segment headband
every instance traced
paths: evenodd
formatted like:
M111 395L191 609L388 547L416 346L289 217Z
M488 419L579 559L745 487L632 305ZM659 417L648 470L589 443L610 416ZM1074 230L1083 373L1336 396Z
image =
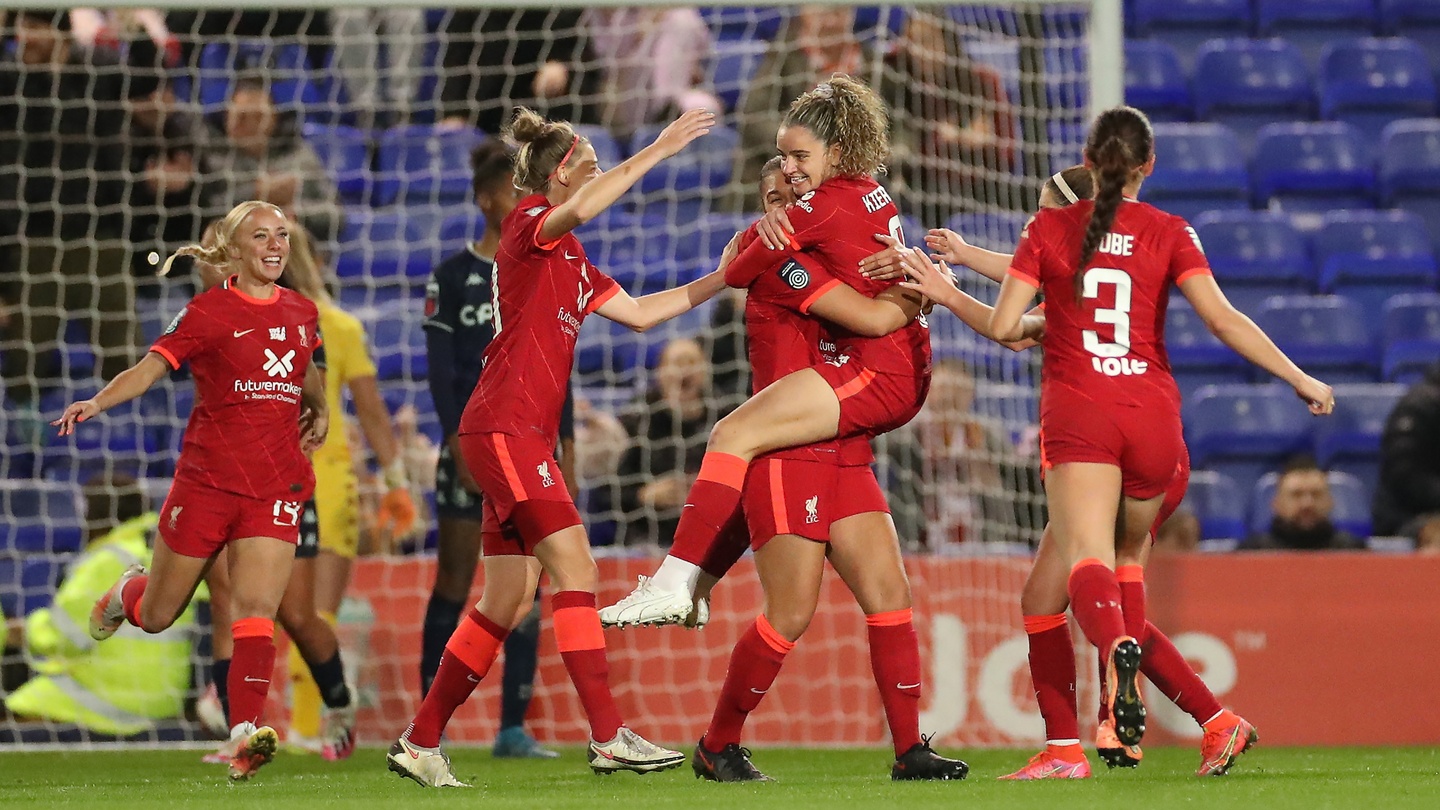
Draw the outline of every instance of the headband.
M1061 172L1057 172L1050 177L1070 205L1076 203L1080 200L1077 195L1063 177Z
M564 166L573 153L580 140L580 136L576 134L569 148L555 168L547 178L547 180L554 179L560 168Z

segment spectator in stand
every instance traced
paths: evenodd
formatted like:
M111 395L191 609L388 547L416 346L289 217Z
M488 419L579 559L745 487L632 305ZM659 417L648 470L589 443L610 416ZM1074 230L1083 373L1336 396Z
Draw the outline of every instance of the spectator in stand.
M163 71L150 67L133 66L127 84L129 175L127 198L128 237L132 270L140 280L154 279L165 259L182 245L194 242L200 237L206 221L200 183L194 118L178 108L177 99Z
M942 222L977 201L1006 199L1001 188L1011 186L1016 118L998 72L969 59L953 23L941 13L914 9L908 16L902 33L882 62L879 91L893 113L890 187L902 209L929 222Z
M854 35L855 11L853 7L806 5L801 7L782 29L759 67L741 102L738 117L741 144L733 177L732 209L741 210L758 210L752 190L759 179L766 160L775 153L776 133L792 100L833 74L860 74L871 62L869 51Z
M619 136L628 136L644 124L670 120L684 110L702 108L721 113L723 106L715 95L701 87L714 46L709 29L694 7L620 7L587 9L583 19L591 38L591 45L602 66L606 82L602 122Z
M252 74L236 79L220 132L208 132L210 142L201 153L204 179L202 197L212 211L224 211L245 200L261 200L272 203L299 220L322 245L329 245L338 237L344 218L335 186L312 147L302 139L294 111L278 112L264 79Z
M1349 533L1337 529L1331 521L1334 504L1326 473L1317 467L1313 459L1299 458L1287 464L1280 474L1272 500L1272 519L1268 531L1253 534L1239 545L1239 550L1363 550L1365 543Z
M73 38L87 48L105 48L120 52L122 43L133 40L131 48L141 42L145 43L147 56L158 52L162 57L159 61L172 68L179 65L182 51L179 39L167 27L164 14L157 9L149 8L121 9L76 8L69 11Z
M629 434L619 420L611 413L598 409L585 396L575 396L574 401L574 431L575 467L579 490L586 490L611 479L617 474L619 460L630 444Z
M129 367L139 339L134 316L133 288L123 252L121 205L124 193L124 149L116 147L125 126L122 72L112 52L87 50L72 41L68 11L29 9L12 12L11 41L0 46L0 174L0 298L20 306L8 320L2 361L7 395L15 402L31 402L37 387L55 383L59 375L57 343L65 310L90 314L90 340L101 364L100 375L110 377Z
M710 368L698 340L678 338L666 344L656 369L654 385L621 420L631 435L631 444L621 458L617 481L622 517L618 543L670 545L691 483L698 472L711 428L721 416L710 397Z
M344 5L333 8L330 13L335 32L335 62L349 95L350 108L354 110L359 126L366 128L406 123L419 99L419 85L424 69L424 40L426 32L423 9L417 8L390 7L372 8Z
M601 79L590 44L590 38L579 9L538 9L486 8L451 10L442 29L441 49L443 70L440 79L442 125L452 127L475 126L492 135L498 135L516 107L525 106L552 120L566 120L576 124L599 124Z
M122 634L99 646L84 630L96 599L131 565L151 563L151 543L160 515L145 509L144 497L132 479L119 477L86 486L88 545L71 564L50 608L34 611L25 622L26 651L36 660L35 676L5 699L6 707L17 716L75 725L106 735L127 736L144 732L158 720L182 716L191 677L191 634L194 624L194 605L187 606L183 614L169 629L158 635Z
M1161 526L1155 538L1154 545L1155 551L1161 553L1186 553L1198 551L1201 538L1201 528L1198 518L1190 511L1182 506L1173 513Z
M1373 507L1373 529L1377 536L1408 536L1416 539L1418 548L1440 548L1440 451L1440 361L1428 368L1423 378L1404 394L1388 417L1381 439L1381 472Z

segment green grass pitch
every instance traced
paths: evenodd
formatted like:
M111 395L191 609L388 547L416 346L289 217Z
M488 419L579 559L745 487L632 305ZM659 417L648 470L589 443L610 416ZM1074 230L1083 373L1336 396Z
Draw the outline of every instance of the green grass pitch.
M701 808L862 808L1065 808L1241 807L1246 808L1440 808L1440 748L1268 749L1263 746L1243 757L1227 777L1203 779L1192 776L1199 758L1196 749L1147 749L1144 766L1134 771L1109 771L1092 755L1097 778L1081 782L1007 783L994 778L1023 764L1030 751L996 750L968 751L972 775L962 783L891 783L888 750L757 749L754 762L779 782L767 785L721 785L695 780L689 768L644 776L623 773L602 777L590 774L580 749L567 749L557 762L494 760L484 749L457 749L452 753L457 775L476 786L470 789L427 790L387 772L380 749L363 749L347 762L335 764L283 750L250 784L227 785L223 766L201 765L198 751L0 752L0 805L7 807L73 807L264 808L268 810L355 807L462 807L589 810L598 807L697 810Z

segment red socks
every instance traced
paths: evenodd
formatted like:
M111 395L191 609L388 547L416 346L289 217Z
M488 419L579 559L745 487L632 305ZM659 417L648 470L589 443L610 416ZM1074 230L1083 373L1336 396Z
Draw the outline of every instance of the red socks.
M444 729L455 711L468 699L493 664L509 631L472 607L447 641L436 675L414 719L404 735L414 745L429 748L438 747Z
M1027 616L1023 619L1029 645L1029 666L1036 697L1045 725L1046 741L1066 742L1079 740L1076 688L1077 673L1075 656L1065 613L1051 615Z
M721 580L729 570L749 548L750 536L743 512L737 508L705 554L704 559L697 564L706 573Z
M1115 573L1121 596L1121 606L1125 629L1125 634L1131 636L1143 645L1147 625L1146 612L1146 597L1144 583L1144 567L1137 564L1117 566Z
M590 723L592 740L603 744L614 738L622 722L608 684L608 664L603 633L598 616L595 594L582 591L561 591L552 596L554 631L558 649Z
M919 705L921 694L921 663L917 636L913 623L913 611L906 609L874 614L866 616L872 671L879 689L897 758L921 741L919 730Z
M1114 572L1097 558L1086 558L1077 563L1072 570L1068 584L1071 608L1077 622L1088 639L1103 655L1107 655L1116 639L1126 634L1121 605L1121 592Z
M796 644L784 638L770 624L762 613L734 647L720 697L710 724L701 742L707 750L718 752L728 745L739 743L742 730L748 714L756 708L777 677L786 656Z
M1148 639L1145 640L1142 661L1142 673L1169 699L1202 725L1222 711L1223 707L1176 647L1164 634L1152 625L1147 625Z
M120 592L125 618L133 625L143 629L140 619L140 607L148 581L148 575L141 575L130 580Z
M743 487L749 464L745 459L725 453L708 452L704 455L698 475L687 496L669 555L699 566L703 565L717 537L738 511Z
M237 620L232 624L233 652L227 678L227 687L229 703L229 722L232 728L244 722L258 723L266 702L276 655L274 640L274 621L267 618L252 617Z

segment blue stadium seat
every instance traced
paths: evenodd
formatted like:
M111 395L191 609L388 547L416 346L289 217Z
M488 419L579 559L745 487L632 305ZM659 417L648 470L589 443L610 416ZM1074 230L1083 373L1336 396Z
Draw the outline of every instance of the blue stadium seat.
M1193 114L1193 104L1187 79L1174 48L1166 43L1153 40L1126 40L1125 45L1125 102L1142 110L1155 122L1190 120Z
M1216 38L1228 38L1248 36L1252 30L1252 18L1249 0L1136 0L1125 5L1133 7L1135 32L1140 36L1158 39L1173 45L1186 68L1193 66L1195 52L1203 42Z
M1241 148L1233 131L1222 125L1212 123L1172 124L1155 125L1157 158L1154 173L1142 187L1141 195L1144 200L1190 220L1206 210L1248 207L1248 176ZM996 249L1009 251L1014 248L1012 241L1009 246Z
M1177 371L1215 371L1238 372L1248 368L1248 363L1214 336L1195 310L1183 297L1177 296L1170 301L1166 312L1165 343L1172 368Z
M1291 224L1288 217L1275 213L1238 210L1210 212L1197 218L1192 224L1201 241L1217 280L1227 295L1244 311L1253 312L1265 296L1310 291L1314 286L1314 275L1304 238Z
M736 110L758 67L769 50L769 42L746 39L732 40L722 39L716 42L714 55L711 61L711 85L728 111Z
M1338 461L1360 459L1372 461L1379 459L1381 436L1386 420L1405 390L1404 386L1397 384L1374 384L1368 385L1342 384L1334 387L1336 406L1331 417L1318 421L1316 439L1316 458L1321 465L1328 467Z
M1426 51L1432 64L1440 65L1440 4L1429 0L1378 0L1378 9L1380 17L1380 32L1385 35L1406 37L1416 40Z
M969 243L992 251L1013 253L1018 242L1020 233L1029 215L1024 214L993 213L961 213L951 218L944 226L959 234ZM914 241L915 237L907 233L907 238Z
M336 185L341 201L348 203L364 203L372 183L370 151L368 136L356 128L345 126L328 126L307 122L302 127L303 137L314 150Z
M424 248L423 237L413 231L403 210L372 210L364 208L349 208L346 213L346 224L340 238L340 252L336 261L336 274L342 280L350 278L378 281L408 277L419 281L429 274L430 263L428 254L419 248Z
M716 6L699 6L699 13L706 21L720 43L730 40L743 40L766 41L773 39L789 15L789 9L778 7Z
M219 113L229 100L237 73L261 71L269 84L272 100L281 111L300 112L310 109L323 110L325 98L312 82L303 47L291 44L277 46L263 37L212 41L205 43L201 49L195 83L203 114Z
M1298 48L1284 40L1229 39L1209 41L1198 51L1194 79L1195 113L1197 119L1226 124L1235 131L1247 153L1251 152L1258 130L1263 126L1277 122L1310 120L1314 111L1314 94L1311 75Z
M428 384L422 381L388 382L381 390L382 397L389 412L394 415L404 406L412 407L416 411L418 432L437 443L443 441L443 432L436 415L434 403Z
M1331 471L1326 476L1330 488L1333 504L1331 520L1335 527L1363 538L1369 536L1371 527L1370 496L1364 484L1354 476L1343 472ZM1272 505L1279 478L1279 472L1268 472L1256 483L1251 503L1249 526L1252 532L1267 532L1273 515Z
M437 236L442 259L462 250L469 244L480 239L485 229L484 215L476 207L462 212L453 214L444 219L440 226Z
M1402 210L1384 211L1335 211L1326 215L1314 241L1321 291L1345 295L1360 304L1364 311L1378 313L1392 295L1433 289L1440 278L1429 236L1419 216ZM1378 332L1379 323L1372 320L1372 332Z
M16 617L23 616L23 587L21 583L22 565L19 558L7 550L4 544L0 542L0 612L7 617ZM9 527L0 525L0 540L4 540Z
M69 554L41 554L26 556L22 562L20 581L22 592L22 600L21 605L24 615L50 606L71 558Z
M486 140L485 134L473 128L445 129L423 123L395 127L381 134L377 146L377 176L375 184L375 205L387 205L398 198L416 202L460 202L471 198L472 176L470 168L470 155L474 148Z
M594 315L586 320L580 331L576 347L576 385L593 388L631 385L634 381L636 365L640 361L642 338L624 326Z
M1425 222L1433 244L1440 246L1440 120L1421 119L1395 122L1386 127L1381 136L1379 179L1380 198L1385 205L1400 207L1418 214Z
M1234 480L1218 472L1207 470L1192 470L1182 506L1196 515L1204 539L1240 538L1244 536L1246 523L1246 496Z
M712 189L721 188L728 183L740 139L737 131L729 127L717 125L705 136L697 140L680 153L645 174L635 188L637 194L636 209L644 214L663 213L673 222L691 221L707 212ZM630 144L632 153L652 142L665 126L657 124L640 127L633 136Z
M750 214L711 214L697 222L698 232L694 240L694 258L714 264L718 261L730 239L737 233L742 232L755 222L757 216Z
M1434 116L1436 109L1436 85L1427 56L1415 42L1402 38L1368 39L1336 42L1326 48L1321 64L1320 79L1320 113L1324 119L1345 121L1357 127L1367 143L1377 143L1385 126L1396 120Z
M609 131L602 126L594 125L578 125L574 128L578 134L588 140L594 149L602 170L609 170L624 160L626 156L619 143Z
M1256 28L1260 36L1281 37L1295 43L1303 52L1309 64L1313 67L1317 65L1326 46L1339 37L1370 34L1376 30L1378 24L1374 0L1255 0Z
M395 380L399 379L424 380L428 370L425 340L418 307L405 302L401 306L379 310L367 317L362 316L362 320L370 326L370 341L379 380Z
M60 553L78 550L83 538L83 512L79 501L77 488L73 484L36 481L8 482L0 491L0 503L6 516L8 544L12 549L26 554L48 552Z
M1417 378L1440 358L1440 294L1428 292L1395 296L1387 302L1383 311L1384 333L1383 365L1384 379L1399 382L1410 381Z
M1380 366L1375 336L1371 334L1366 313L1353 301L1337 296L1273 296L1265 300L1254 317L1255 322L1299 365L1331 382L1372 382L1378 379ZM1257 380L1269 380L1269 375L1256 369Z
M1341 208L1374 208L1375 172L1359 133L1349 125L1338 121L1296 124L1272 124L1262 127L1257 136L1256 154L1252 179L1257 207L1272 206L1288 212L1321 212Z
M1310 450L1313 424L1304 406L1286 385L1227 385L1201 388L1187 405L1184 414L1188 445L1193 466L1227 472L1244 491L1267 470L1293 454Z

